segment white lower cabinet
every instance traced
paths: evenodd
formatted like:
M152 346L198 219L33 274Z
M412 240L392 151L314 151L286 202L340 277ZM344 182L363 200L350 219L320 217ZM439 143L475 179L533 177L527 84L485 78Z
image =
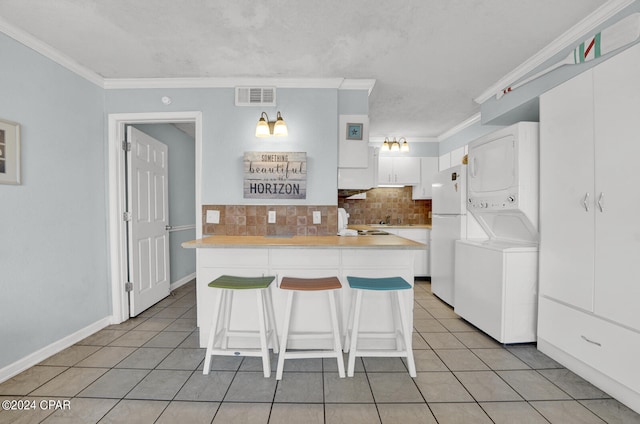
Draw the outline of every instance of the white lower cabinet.
M539 329L545 341L566 352L571 352L574 357L585 364L634 391L640 393L640 369L638 353L640 349L640 334L620 326L612 326L608 321L593 315L571 308L567 308L562 304L548 298L541 298L539 305Z
M408 253L412 252L414 256L414 273L416 277L426 277L430 276L429 248L430 240L430 229L420 228L385 228L384 231L391 233L410 240L425 244L425 248L421 250L407 251Z
M375 277L387 277L400 276L413 285L413 250L406 249L308 248L279 247L261 248L232 248L218 247L197 249L197 279L196 284L197 306L197 321L200 337L200 347L205 347L214 311L216 290L208 287L208 283L223 274L251 277L273 275L277 281L271 284L270 289L274 303L276 326L282 328L287 292L278 288L283 277L317 278L336 276L341 280L342 288L335 291L343 337L346 328L352 293L347 281L346 276ZM328 333L332 330L327 295L319 292L304 292L297 295L292 330ZM363 308L362 331L392 332L394 328L393 316L386 297L387 293L374 293L366 298ZM258 319L256 297L252 291L236 290L234 294L231 324L234 330L254 330ZM295 348L330 349L333 342L331 338L292 340L289 346ZM230 340L232 346L257 348L255 339L237 337ZM413 326L413 290L407 290L405 296L407 310L411 311L409 326ZM392 339L371 342L368 348L392 348L396 342Z

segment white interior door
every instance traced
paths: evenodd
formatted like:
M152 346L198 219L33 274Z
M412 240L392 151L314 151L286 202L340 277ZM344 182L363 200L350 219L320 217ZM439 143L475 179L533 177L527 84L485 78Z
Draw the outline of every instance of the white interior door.
M130 216L128 229L129 277L133 286L129 294L129 316L136 316L160 300L169 295L170 280L169 239L167 227L168 223L168 149L166 145L138 130L130 126L127 129L127 139L132 145L127 159L128 173L128 205Z

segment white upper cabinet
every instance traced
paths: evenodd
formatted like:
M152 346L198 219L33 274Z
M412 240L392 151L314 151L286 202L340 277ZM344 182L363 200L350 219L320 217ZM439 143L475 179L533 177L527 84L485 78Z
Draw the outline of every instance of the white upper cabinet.
M435 175L438 171L438 163L439 161L437 157L420 157L421 171L420 169L421 175L420 184L413 187L412 193L412 197L414 200L421 199L428 199L432 198L432 183Z
M377 184L377 157L375 148L369 147L367 151L368 167L362 168L338 168L338 189L354 189L352 190L362 189L366 190L376 186Z
M420 183L420 157L397 157L379 156L378 179L378 185L416 185Z

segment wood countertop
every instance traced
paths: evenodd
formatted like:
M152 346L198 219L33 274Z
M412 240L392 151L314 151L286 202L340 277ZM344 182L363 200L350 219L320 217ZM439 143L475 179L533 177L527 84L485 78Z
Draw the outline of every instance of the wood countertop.
M182 243L182 247L187 248L271 248L275 247L290 248L336 248L341 249L345 248L352 249L405 249L412 250L425 248L424 244L390 234L385 235L343 236L293 236L289 237L273 236L228 236L224 235L203 237L203 238Z

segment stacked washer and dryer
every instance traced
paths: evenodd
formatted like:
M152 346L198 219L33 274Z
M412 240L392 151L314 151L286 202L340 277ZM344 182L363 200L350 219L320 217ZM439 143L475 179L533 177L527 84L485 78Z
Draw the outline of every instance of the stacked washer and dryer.
M536 341L538 269L538 216L539 132L537 123L521 122L478 139L469 144L467 178L467 209L476 219L489 238L481 239L460 239L455 242L454 309L457 314L503 344L532 342Z

